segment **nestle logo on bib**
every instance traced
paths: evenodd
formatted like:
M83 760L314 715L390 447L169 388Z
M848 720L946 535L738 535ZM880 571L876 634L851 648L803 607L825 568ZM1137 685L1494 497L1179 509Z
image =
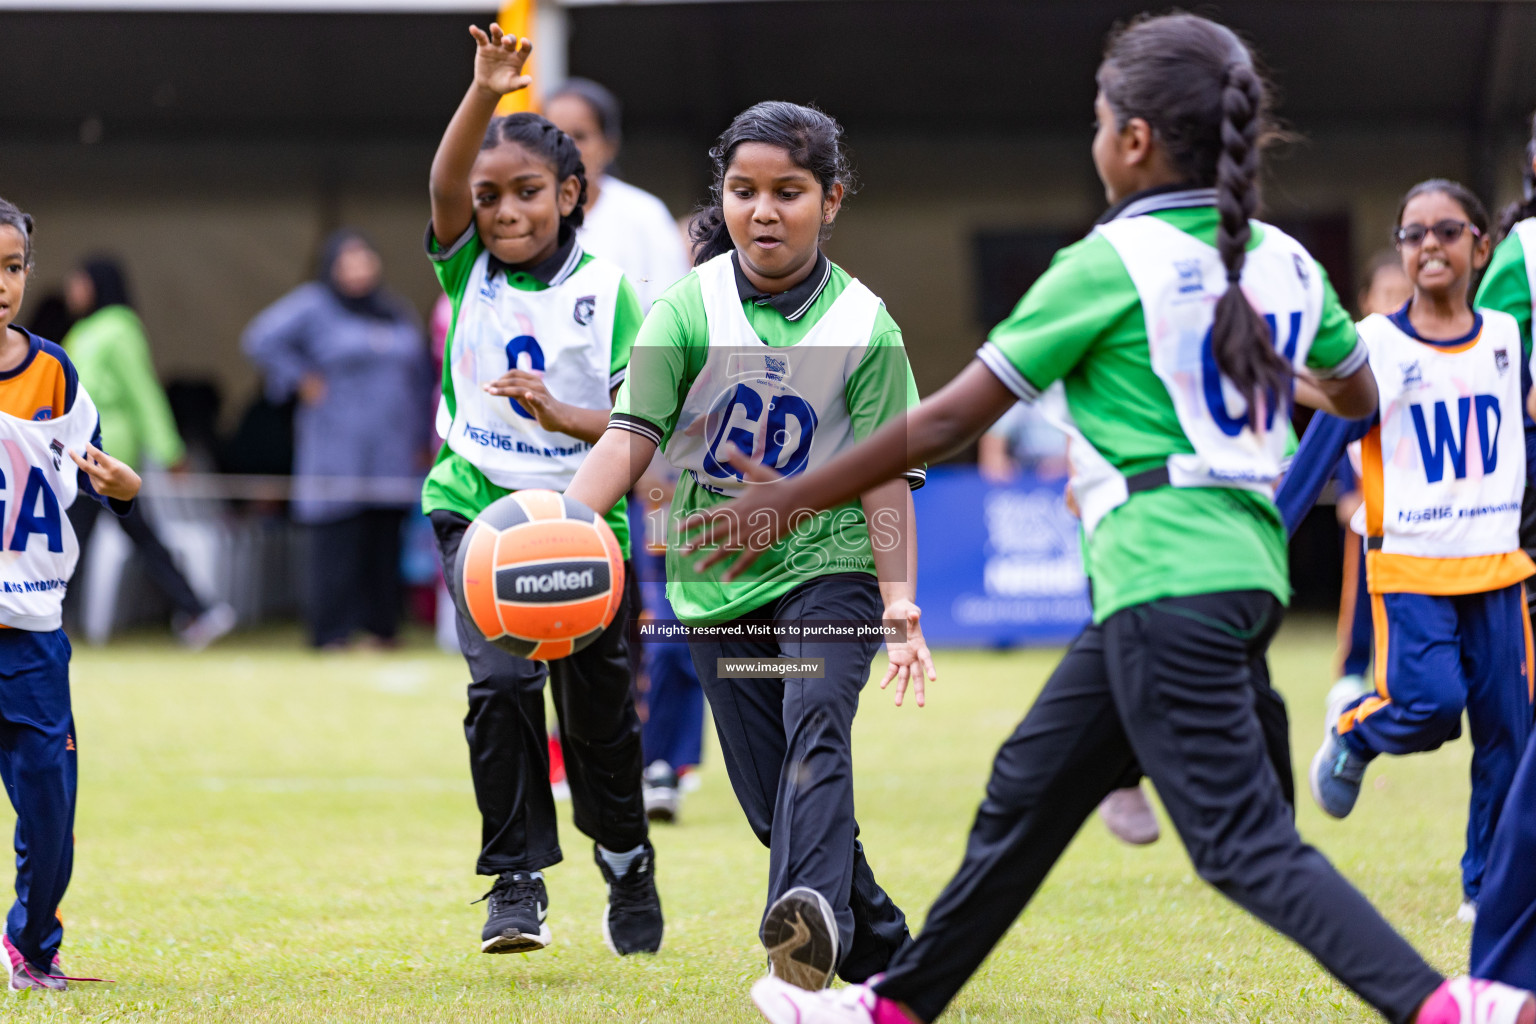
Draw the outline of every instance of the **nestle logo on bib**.
M577 559L558 563L542 562L499 568L496 574L497 600L509 602L534 603L562 603L609 592L609 565L605 562Z

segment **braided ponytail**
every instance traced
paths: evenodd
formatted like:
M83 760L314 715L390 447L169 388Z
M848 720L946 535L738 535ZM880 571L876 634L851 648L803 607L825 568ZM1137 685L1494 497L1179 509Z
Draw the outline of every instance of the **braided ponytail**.
M1290 392L1292 368L1276 351L1269 328L1239 286L1257 202L1261 150L1277 135L1269 111L1268 91L1247 47L1232 30L1197 15L1141 16L1112 33L1097 77L1101 93L1121 126L1134 117L1146 121L1174 170L1192 187L1215 187L1220 218L1216 241L1229 286L1216 305L1211 341L1216 366L1247 400L1249 423L1257 427Z
M519 112L507 116L492 118L481 145L482 152L506 143L517 144L546 161L554 172L558 183L575 175L579 184L578 197L573 211L561 217L561 229L582 227L588 190L585 168L575 142L550 121L540 115L527 112Z
M1250 63L1236 61L1228 65L1222 90L1221 150L1216 167L1217 208L1220 218L1215 242L1226 272L1228 287L1216 304L1211 343L1216 364L1247 401L1250 425L1256 428L1268 419L1268 411L1289 395L1292 367L1276 351L1269 327L1247 298L1239 284L1251 235L1250 221L1258 207L1259 131L1264 89Z

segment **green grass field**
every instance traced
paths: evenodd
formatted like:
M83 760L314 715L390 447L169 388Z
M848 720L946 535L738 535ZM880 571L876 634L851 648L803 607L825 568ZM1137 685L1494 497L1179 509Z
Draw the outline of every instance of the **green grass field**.
M654 833L668 934L660 956L615 959L599 940L603 890L588 841L563 822L566 862L547 872L555 946L537 955L485 956L477 952L485 881L472 874L478 831L462 734L463 664L424 647L392 655L310 655L282 634L246 638L196 656L150 640L77 651L73 674L82 779L75 878L64 907L67 968L118 981L20 1001L13 1012L26 1019L186 1021L724 1022L757 1020L746 991L764 966L754 937L767 865L714 758L678 825ZM1301 952L1247 917L1195 878L1175 837L1138 850L1121 845L1091 819L1031 907L944 1019L959 1022L1369 1021L1376 1018ZM928 708L898 708L870 689L856 731L859 816L876 873L917 924L956 863L993 754L1056 662L1058 651L942 653ZM1300 826L1442 971L1464 969L1469 930L1454 921L1467 790L1465 741L1432 755L1377 761L1356 814L1347 823L1328 821L1304 798ZM1321 622L1289 626L1274 647L1275 678L1292 705L1296 762L1304 768L1316 742L1333 636Z

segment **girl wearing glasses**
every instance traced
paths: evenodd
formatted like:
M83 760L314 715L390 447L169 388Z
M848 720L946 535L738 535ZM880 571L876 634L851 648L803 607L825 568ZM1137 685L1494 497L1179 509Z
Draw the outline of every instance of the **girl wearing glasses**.
M1437 179L1413 186L1400 207L1394 239L1414 293L1400 310L1362 320L1358 331L1368 347L1380 397L1378 417L1352 423L1316 416L1278 499L1283 510L1313 496L1346 440L1361 439L1367 579L1376 634L1374 688L1364 693L1335 693L1327 711L1324 739L1309 772L1313 796L1326 814L1343 819L1355 806L1367 765L1378 755L1430 751L1459 736L1465 710L1474 746L1466 853L1462 860L1463 920L1474 919L1491 838L1531 729L1533 660L1524 582L1536 568L1519 544L1521 498L1525 483L1521 330L1512 315L1471 304L1471 282L1489 261L1488 218L1478 198L1458 183Z

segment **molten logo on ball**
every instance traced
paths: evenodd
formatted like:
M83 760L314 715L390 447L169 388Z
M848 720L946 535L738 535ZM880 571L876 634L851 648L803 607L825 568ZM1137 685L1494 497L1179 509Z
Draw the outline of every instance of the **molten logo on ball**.
M620 545L606 523L586 507L553 491L529 490L514 493L488 506L470 525L460 543L453 579L458 612L488 641L520 657L547 661L567 656L595 640L613 622L623 598L625 571Z

